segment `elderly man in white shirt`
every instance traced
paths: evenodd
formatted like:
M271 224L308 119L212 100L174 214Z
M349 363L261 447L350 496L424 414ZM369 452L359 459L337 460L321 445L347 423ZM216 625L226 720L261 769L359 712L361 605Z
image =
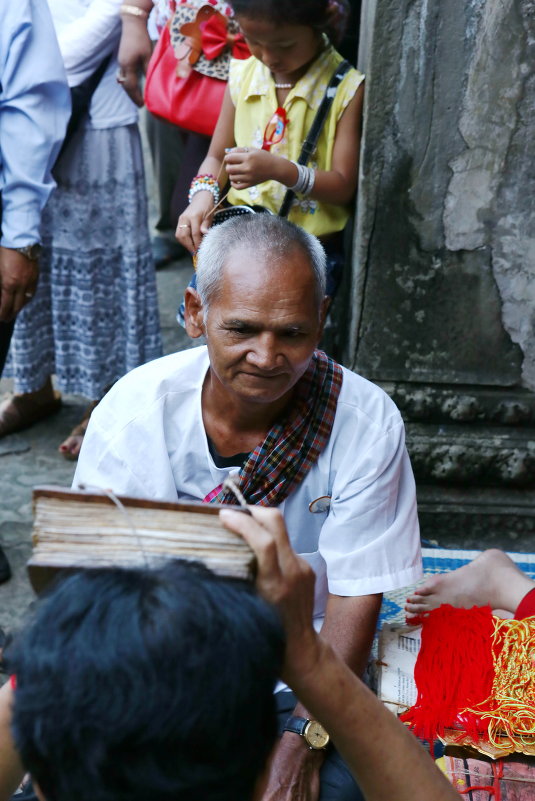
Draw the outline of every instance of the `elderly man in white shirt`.
M31 300L37 284L41 213L55 184L50 171L61 145L70 113L70 97L63 64L47 4L41 0L19 0L0 3L0 183L1 203L0 212L1 228L0 251L0 375L5 361L16 313Z
M232 472L248 502L281 507L295 550L307 560L316 573L314 624L358 675L365 667L383 592L415 582L422 575L414 480L404 442L404 427L398 410L382 390L316 351L324 320L325 256L317 239L281 218L265 214L235 218L211 229L200 247L197 268L198 291L189 288L186 297L187 330L191 337L205 336L207 346L168 356L137 369L119 381L94 411L80 456L73 486L112 488L116 493L170 501L191 499L231 502L221 487L224 478ZM267 798L309 798L299 788L317 786L318 774L325 778L324 752L303 741L303 721L310 716L299 704L291 715L292 698L281 693L280 709L286 714L286 728L274 758ZM321 794L320 799L358 799L358 789L334 787L333 795ZM276 785L286 787L281 795L269 795Z

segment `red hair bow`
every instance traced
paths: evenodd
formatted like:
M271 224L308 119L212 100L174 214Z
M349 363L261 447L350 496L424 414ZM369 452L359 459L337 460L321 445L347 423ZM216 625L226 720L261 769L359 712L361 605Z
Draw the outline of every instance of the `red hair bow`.
M227 47L231 48L232 57L239 59L244 59L250 57L250 52L242 34L238 33L234 34L228 31L226 20L222 15L213 14L207 21L200 23L201 33L202 50L207 59L212 60L220 56Z

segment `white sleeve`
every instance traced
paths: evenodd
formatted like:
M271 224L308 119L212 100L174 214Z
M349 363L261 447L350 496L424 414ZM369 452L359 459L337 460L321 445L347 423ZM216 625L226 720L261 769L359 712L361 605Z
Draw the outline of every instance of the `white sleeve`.
M326 562L329 592L338 595L357 595L387 591L413 583L421 577L421 554L414 478L405 445L404 425L398 414L390 426L377 437L372 437L364 444L357 429L344 431L344 454L338 466L332 490L330 511L321 530L318 549Z
M111 489L114 493L132 497L173 502L177 500L177 490L167 451L164 426L157 423L162 419L162 414L155 414L154 419L150 413L129 419L125 412L126 398L119 381L100 402L92 414L84 437L72 486L76 490L82 485L88 488Z
M58 39L69 81L69 85L76 86L95 70L108 54L113 51L119 40L121 25L119 10L122 0L93 0L82 16L62 27L58 33Z
M118 494L133 497L148 497L150 490L143 486L141 482L131 469L131 465L117 452L98 423L93 420L93 415L85 434L72 485L73 489L109 489Z

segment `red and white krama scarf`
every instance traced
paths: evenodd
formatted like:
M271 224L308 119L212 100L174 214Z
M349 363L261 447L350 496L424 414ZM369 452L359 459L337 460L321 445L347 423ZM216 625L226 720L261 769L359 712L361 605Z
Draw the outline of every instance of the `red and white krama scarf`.
M292 408L288 417L271 428L266 437L251 453L237 476L233 477L249 505L278 506L301 483L307 473L316 462L331 434L343 378L342 368L322 351L316 350L306 371L295 387ZM205 497L204 502L236 504L235 497L219 485Z

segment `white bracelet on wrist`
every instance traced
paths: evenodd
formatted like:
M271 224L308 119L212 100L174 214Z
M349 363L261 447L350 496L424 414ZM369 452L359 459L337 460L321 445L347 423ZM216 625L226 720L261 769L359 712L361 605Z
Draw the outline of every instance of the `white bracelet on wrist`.
M212 194L214 199L214 203L216 206L219 201L219 197L220 193L218 187L204 184L206 185L198 185L190 189L188 197L189 204L195 195L202 191L206 191Z
M310 194L313 188L315 180L315 170L311 167L301 165L294 161L291 162L295 165L298 171L298 177L296 183L288 189L298 194L306 196Z

